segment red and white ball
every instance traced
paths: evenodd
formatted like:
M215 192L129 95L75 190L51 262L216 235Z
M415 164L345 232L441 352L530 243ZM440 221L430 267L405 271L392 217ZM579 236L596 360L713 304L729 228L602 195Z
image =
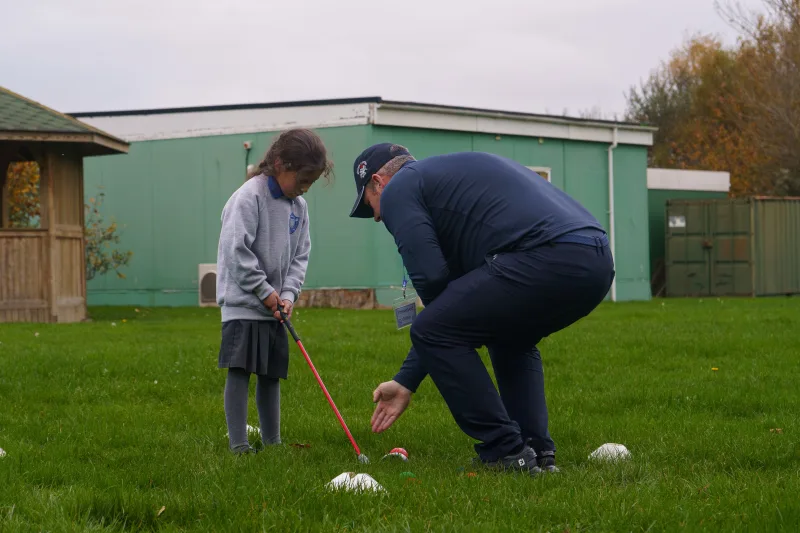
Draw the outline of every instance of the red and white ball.
M396 447L389 451L389 453L384 457L398 457L404 461L408 461L408 453L405 449L400 447Z

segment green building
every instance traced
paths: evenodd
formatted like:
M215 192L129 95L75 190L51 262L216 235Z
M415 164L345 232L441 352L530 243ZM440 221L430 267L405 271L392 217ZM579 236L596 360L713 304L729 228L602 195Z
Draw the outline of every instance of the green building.
M647 173L650 236L649 234L651 278L651 291L653 296L658 297L666 296L665 259L666 254L665 243L667 221L666 212L666 204L668 200L709 200L728 197L730 186L730 174L725 172L648 168Z
M339 293L366 294L374 303L391 304L402 281L402 263L392 239L382 224L348 218L355 192L351 166L356 155L371 143L389 141L407 146L418 159L455 151L485 151L507 156L533 169L584 204L611 232L618 275L608 298L617 301L649 299L647 151L652 142L654 129L633 124L392 101L374 98L72 114L77 118L131 142L128 155L87 159L85 168L87 200L102 186L105 195L104 213L122 226L120 249L134 251L124 279L109 275L91 280L87 286L90 305L205 305L201 291L212 306L214 276L221 209L231 193L243 183L248 165L259 163L276 131L297 126L314 128L323 138L335 163L335 178L329 185L315 185L306 197L310 207L312 248L304 296L325 293L322 289L337 289Z

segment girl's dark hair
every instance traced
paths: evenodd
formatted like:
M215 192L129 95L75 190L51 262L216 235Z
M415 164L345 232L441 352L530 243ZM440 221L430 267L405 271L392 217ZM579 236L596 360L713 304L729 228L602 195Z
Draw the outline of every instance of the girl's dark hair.
M276 176L280 170L291 171L297 171L297 180L307 180L310 176L322 171L327 181L332 173L333 163L328 160L326 147L319 136L311 130L302 128L295 128L283 132L273 141L260 164L247 175L248 179L260 174ZM276 163L279 159L280 168L276 168Z

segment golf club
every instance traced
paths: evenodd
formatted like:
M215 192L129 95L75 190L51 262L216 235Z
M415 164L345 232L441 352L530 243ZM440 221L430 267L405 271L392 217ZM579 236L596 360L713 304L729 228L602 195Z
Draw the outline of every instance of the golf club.
M301 351L318 382L338 420L350 441L357 454L359 463L369 463L367 456L362 453L337 408L332 398L328 392L319 374L313 364L298 335L289 319L280 305L277 307L284 324L292 336Z

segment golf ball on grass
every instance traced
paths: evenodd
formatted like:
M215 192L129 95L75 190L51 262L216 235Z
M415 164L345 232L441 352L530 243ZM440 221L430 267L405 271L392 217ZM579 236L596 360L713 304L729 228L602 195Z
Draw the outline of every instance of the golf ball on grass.
M6 456L6 452L1 448L0 449L0 458L4 457Z
M382 459L393 457L399 458L403 461L408 461L408 452L403 448L398 447L392 449L389 453L385 455Z

